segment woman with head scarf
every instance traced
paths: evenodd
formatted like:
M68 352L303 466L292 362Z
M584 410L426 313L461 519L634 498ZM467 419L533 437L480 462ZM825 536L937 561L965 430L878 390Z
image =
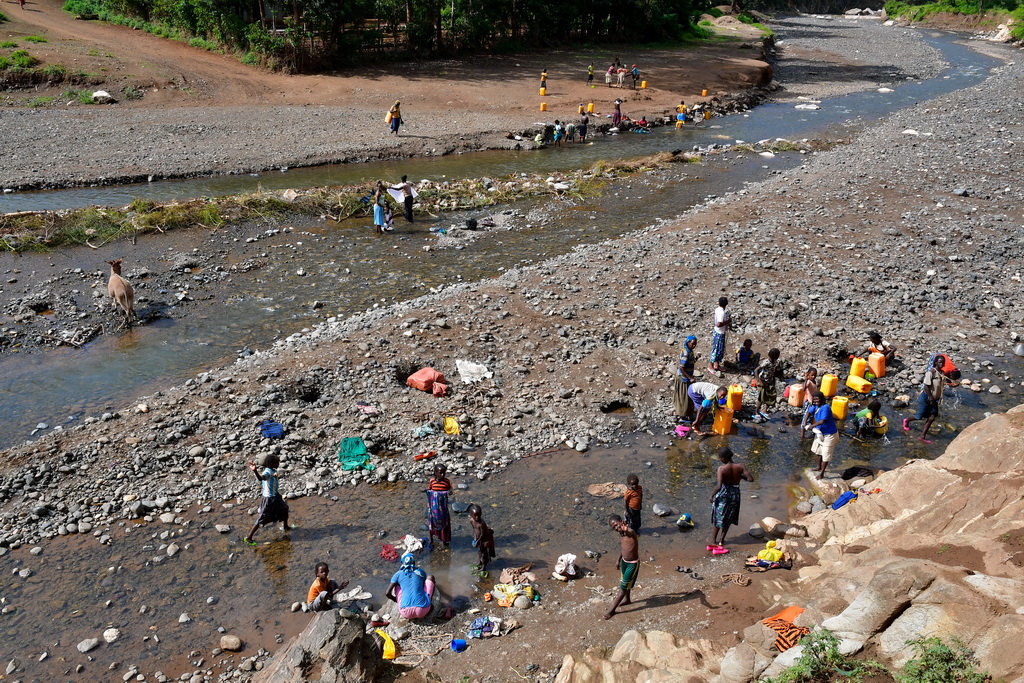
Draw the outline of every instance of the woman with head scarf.
M416 619L426 617L431 611L431 601L435 586L434 577L427 574L420 568L416 564L414 555L410 552L402 555L400 568L393 576L385 596L398 604L400 614L407 619Z
M396 100L394 104L390 109L388 113L387 119L390 124L391 131L397 136L399 133L399 128L402 123L402 117L400 107L400 101Z
M698 356L694 351L697 341L697 336L689 335L686 339L679 357L679 362L674 381L673 403L675 414L685 420L692 420L694 413L694 406L688 395L688 390L694 379L695 364Z

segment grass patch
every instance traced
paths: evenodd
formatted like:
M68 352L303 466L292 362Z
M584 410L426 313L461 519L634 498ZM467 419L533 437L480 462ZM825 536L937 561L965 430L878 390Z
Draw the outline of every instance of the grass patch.
M854 683L858 683L868 676L876 674L887 674L888 670L882 665L873 661L851 659L839 652L839 639L831 632L826 629L817 629L802 639L803 652L796 664L783 672L779 676L769 679L767 683L827 683L837 679Z
M221 46L217 43L201 37L193 37L188 42L189 46L209 51L219 51Z
M41 96L30 99L26 106L31 108L35 108L39 107L46 106L52 103L56 100L56 96Z
M17 48L18 44L13 41L4 41L0 43L0 48L6 49L10 49Z
M978 671L976 659L973 652L960 640L954 637L948 645L937 636L906 641L914 648L915 656L896 676L897 683L986 683L992 679L987 672Z
M10 54L10 68L19 69L30 69L39 63L39 60L31 55L25 50L16 50Z
M0 23L8 22L9 18L1 11L0 12Z
M46 75L48 77L52 79L62 79L67 73L67 69L63 66L59 64L50 64L45 67L43 71Z
M37 35L32 35L24 37L25 41L33 43L46 43L49 41L45 37Z
M82 104L92 104L92 99L91 92L86 90L67 90L60 96L67 101L77 101Z

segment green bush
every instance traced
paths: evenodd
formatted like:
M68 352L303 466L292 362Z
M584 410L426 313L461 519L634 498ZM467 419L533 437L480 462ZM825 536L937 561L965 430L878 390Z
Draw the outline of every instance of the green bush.
M706 10L705 13L710 15L716 18L723 16L723 12L716 7L711 7Z
M46 38L42 36L35 35L25 36L24 40L28 42L35 43L46 43L48 42Z
M10 60L14 68L24 69L28 69L38 64L39 60L31 55L25 50L16 50L10 54Z
M3 23L9 21L9 18L2 12L0 12L0 23Z
M879 674L888 671L877 662L851 659L840 653L838 638L828 629L817 629L802 639L803 652L797 663L774 678L769 679L768 683L824 683L832 681L836 676L841 676L843 681L857 683L870 674Z
M905 665L896 677L899 683L986 683L992 679L986 672L979 672L976 667L977 661L973 652L959 639L954 637L948 645L936 636L906 641L915 650L915 657Z
M67 71L65 67L59 64L52 64L45 67L44 72L50 79L58 78L62 78L66 75Z
M254 52L248 50L242 57L240 61L245 65L254 66L258 65L260 60L258 55Z
M0 43L0 48L5 48L9 49L18 47L17 43L13 41L4 41Z
M11 61L8 57L0 55L0 71L6 70L11 67Z

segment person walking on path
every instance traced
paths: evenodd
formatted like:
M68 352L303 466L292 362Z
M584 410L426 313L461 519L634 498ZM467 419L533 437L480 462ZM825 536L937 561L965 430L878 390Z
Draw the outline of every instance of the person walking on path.
M717 470L717 486L711 496L713 536L707 550L717 555L730 552L725 548L725 537L730 527L738 524L741 499L739 484L743 480L753 483L753 478L745 465L733 462L733 452L728 448L722 448L718 453L718 457L722 464Z
M545 89L547 88L547 83L548 75L547 68L542 71L540 83L540 88Z
M619 534L620 548L620 553L617 563L620 577L619 584L619 591L609 611L604 616L605 620L611 619L616 613L618 606L631 604L631 591L635 585L638 576L640 563L639 559L638 538L636 532L617 515L611 515L608 521L609 527Z
M386 121L390 124L390 128L392 133L397 136L399 135L399 129L403 122L400 106L400 101L396 100L394 104L390 109L386 117Z
M689 398L688 393L689 387L695 380L694 376L695 364L698 357L694 350L697 343L697 336L689 335L685 341L679 359L679 363L674 381L673 404L676 415L684 420L692 420L694 413L694 404Z
M728 310L728 300L725 296L718 299L718 305L714 313L714 324L713 328L709 370L719 378L724 377L719 365L724 359L728 332L732 330L732 321L731 314Z
M593 82L594 76L594 66L591 62L588 67L588 76L586 84L591 87Z
M921 393L919 394L917 411L915 417L903 419L903 431L909 432L911 422L923 419L926 420L923 430L919 439L930 444L926 437L934 420L939 414L939 408L943 395L945 384L953 384L948 378L944 369L946 357L940 354L934 357L932 365L924 375Z
M815 437L810 451L818 456L818 464L815 477L819 480L823 477L828 464L832 458L839 435L837 426L829 404L823 393L816 391L812 401L814 412L807 425L814 433ZM804 435L805 430L801 429L801 439Z
M449 493L452 487L450 481L445 477L446 471L445 465L439 464L434 467L434 474L429 483L426 491L428 503L428 523L431 545L435 537L447 547L450 543L452 535L449 508Z
M392 189L401 191L403 196L404 214L406 221L410 223L414 222L412 210L414 198L414 188L411 182L409 182L406 175L401 176L401 183L392 187Z
M293 528L289 523L289 508L279 493L277 471L280 465L280 458L274 454L266 457L264 469L261 473L258 466L253 462L249 462L248 466L260 483L262 498L256 522L244 540L247 544L256 545L252 537L260 527L278 522L282 523L281 530L285 532Z
M473 534L472 545L477 549L478 555L477 571L481 574L481 578L488 578L485 574L490 561L496 557L495 541L494 532L482 518L482 508L476 504L471 504L467 510Z

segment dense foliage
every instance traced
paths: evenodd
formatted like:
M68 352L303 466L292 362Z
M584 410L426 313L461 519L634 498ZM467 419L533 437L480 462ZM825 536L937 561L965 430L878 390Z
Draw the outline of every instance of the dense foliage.
M313 70L351 63L353 55L382 53L409 57L484 50L493 51L605 41L610 42L650 43L677 40L693 32L696 17L711 6L711 0L564 0L555 4L542 0L366 0L295 0L286 3L279 0L67 0L65 10L139 28L166 37L195 42L196 47L223 49L241 53L244 61L294 70Z
M888 0L885 5L886 13L891 17L902 17L913 22L924 21L930 15L940 13L963 15L976 15L979 20L988 13L995 13L993 23L1005 21L1005 15L1009 14L1012 19L1011 35L1018 40L1024 40L1024 0L944 0L923 4L914 4L900 0Z

